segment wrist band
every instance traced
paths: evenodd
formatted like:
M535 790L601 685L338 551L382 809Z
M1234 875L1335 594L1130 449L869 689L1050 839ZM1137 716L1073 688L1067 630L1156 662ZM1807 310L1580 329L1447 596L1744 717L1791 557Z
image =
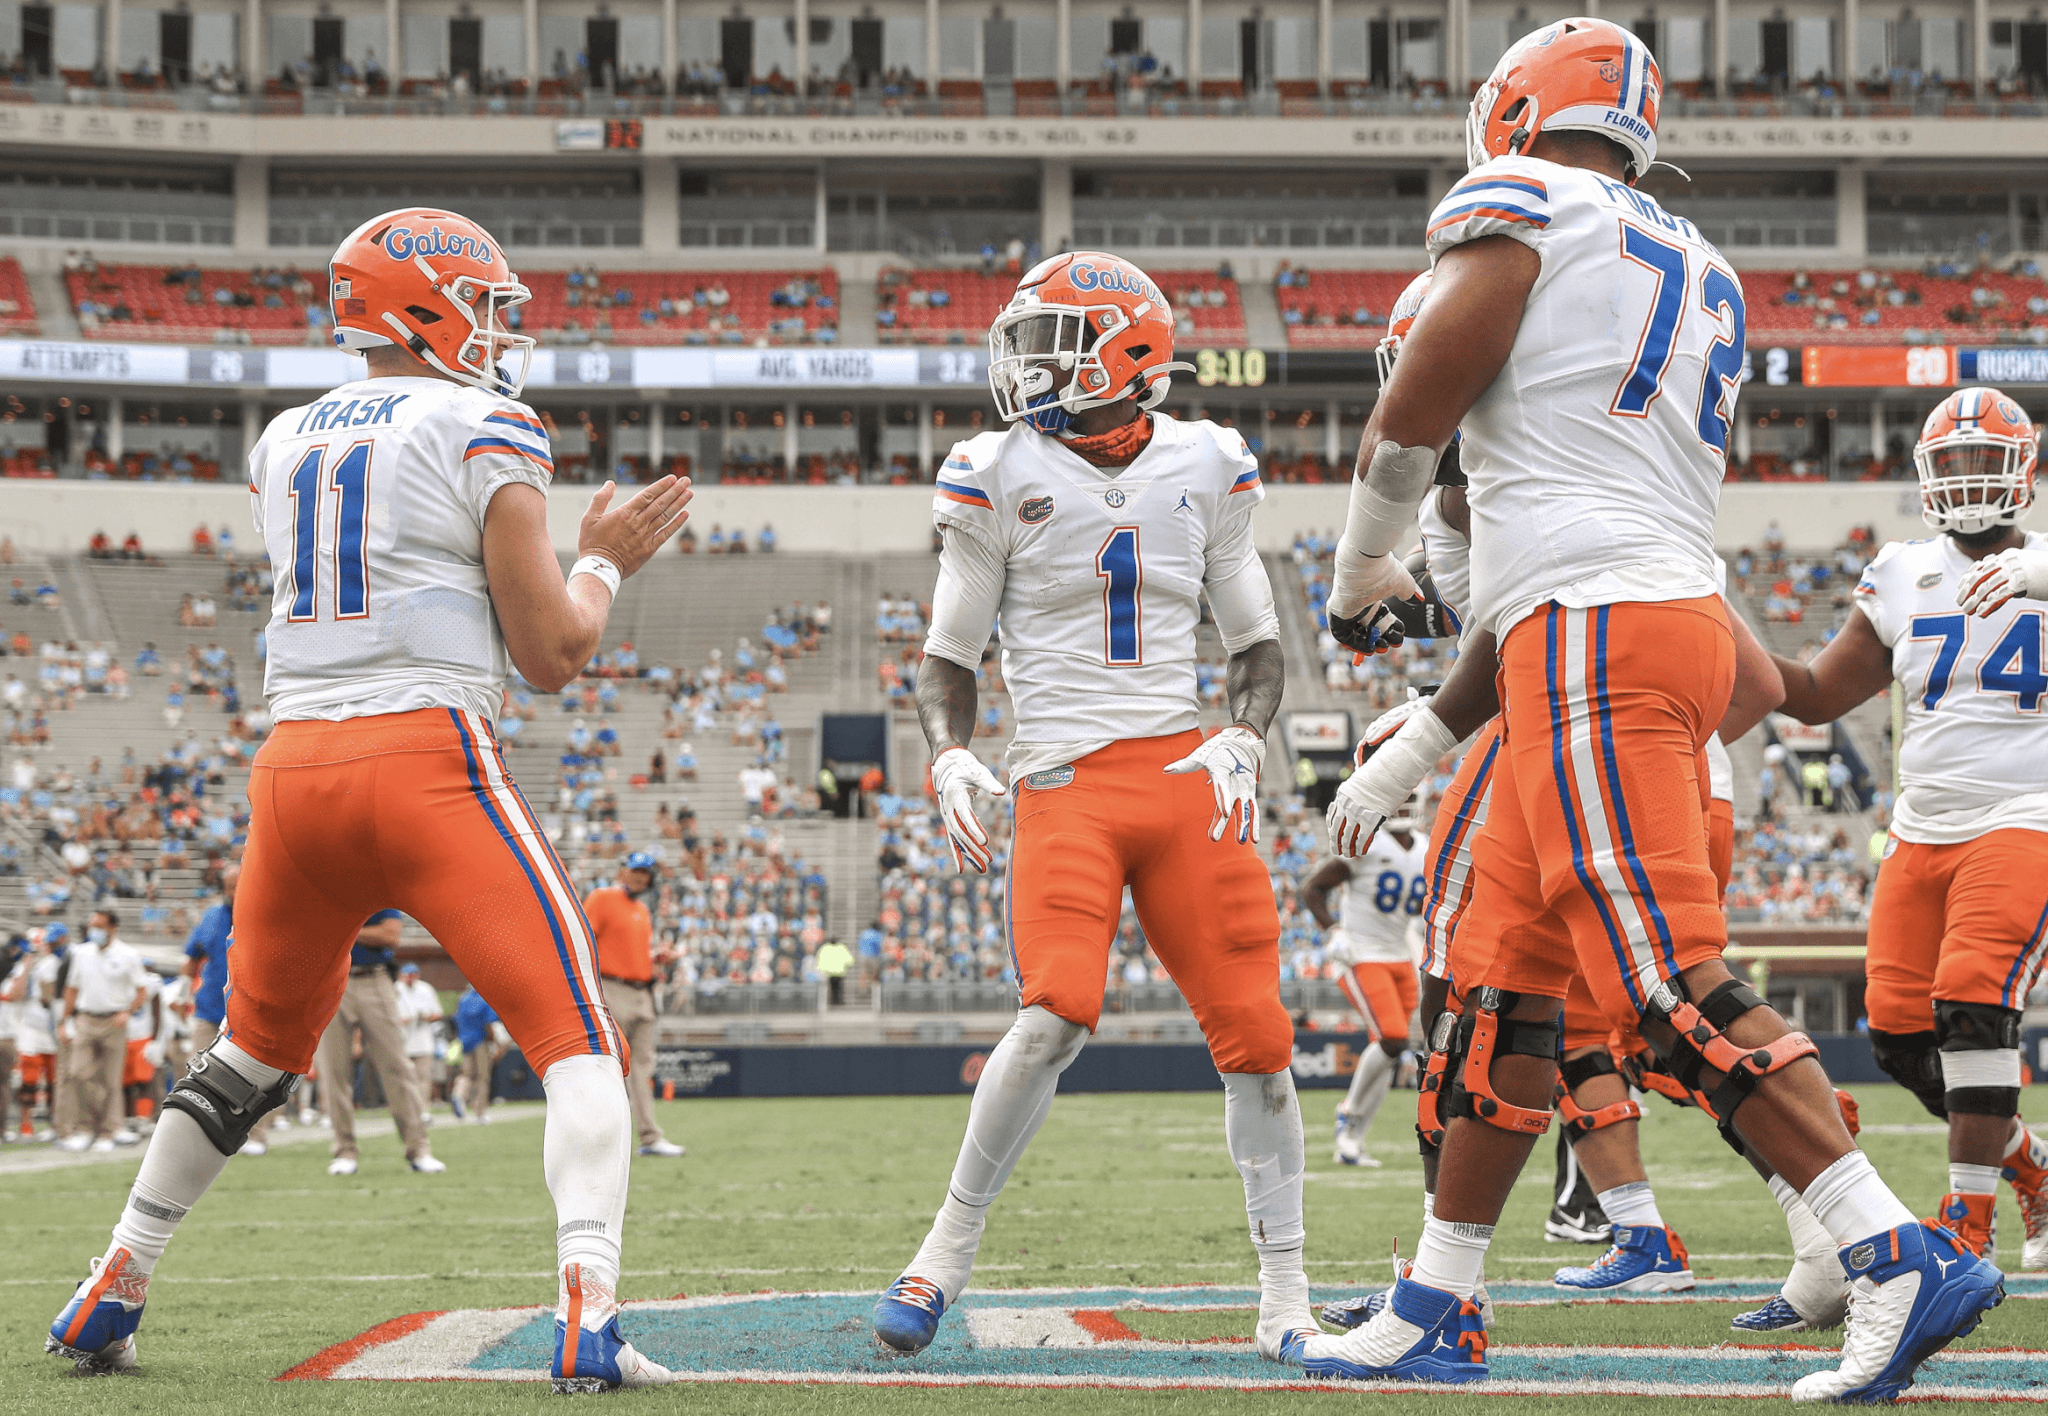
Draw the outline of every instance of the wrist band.
M622 582L622 577L617 567L604 558L593 555L585 555L575 562L568 575L571 579L580 574L591 575L605 585L611 597L615 600Z

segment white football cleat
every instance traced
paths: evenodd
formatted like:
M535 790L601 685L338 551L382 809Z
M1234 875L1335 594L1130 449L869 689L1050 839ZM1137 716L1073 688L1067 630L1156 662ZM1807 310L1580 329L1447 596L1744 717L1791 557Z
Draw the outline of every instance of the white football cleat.
M268 1146L266 1142L254 1139L250 1139L243 1144L239 1153L244 1156L259 1157L267 1154Z
M447 1168L446 1164L430 1154L410 1159L409 1164L412 1171L420 1173L437 1174L445 1172Z
M327 1173L331 1176L352 1176L358 1173L359 1166L358 1159L352 1156L338 1157L332 1160L327 1168Z
M642 1156L672 1158L682 1157L687 1153L685 1147L661 1137L653 1142L640 1145L636 1153Z

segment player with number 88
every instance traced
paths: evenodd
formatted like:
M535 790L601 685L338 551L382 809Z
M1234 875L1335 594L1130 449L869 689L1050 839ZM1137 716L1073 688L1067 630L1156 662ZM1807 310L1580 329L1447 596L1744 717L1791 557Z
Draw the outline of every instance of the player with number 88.
M993 796L994 780L971 758L978 664L1000 615L1003 671L1018 718L1007 769L1015 826L1008 867L1006 916L1022 1009L980 1076L959 1160L928 1238L874 1310L876 1336L898 1351L921 1352L967 1284L988 1212L1049 1108L1057 1081L1095 1027L1126 887L1150 943L1200 1023L1224 1082L1226 1143L1241 1174L1262 1283L1257 1350L1274 1360L1290 1335L1315 1330L1303 1260L1303 1131L1291 1075L1293 1028L1279 997L1278 916L1266 869L1257 853L1260 765L1285 675L1271 588L1252 538L1253 511L1264 496L1257 463L1236 431L1156 413L1173 371L1173 311L1144 272L1111 254L1058 255L1028 272L991 329L990 384L1009 429L956 444L938 474L933 513L944 542L916 697L959 866L987 870L995 853L971 809L974 795ZM1206 740L1197 727L1196 636L1205 596L1227 652L1230 725Z

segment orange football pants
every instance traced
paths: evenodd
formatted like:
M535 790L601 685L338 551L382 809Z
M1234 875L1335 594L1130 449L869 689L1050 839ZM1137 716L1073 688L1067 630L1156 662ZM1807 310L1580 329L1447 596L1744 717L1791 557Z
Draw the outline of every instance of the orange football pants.
M2004 828L1963 843L1932 846L1891 838L1873 890L1868 933L1866 1007L1871 1028L1890 1033L1924 1032L1934 1029L1933 999L2021 1008L2048 954L2048 832Z
M1270 1074L1292 1065L1293 1027L1279 997L1278 915L1268 872L1252 844L1208 839L1215 799L1206 773L1166 774L1162 769L1199 746L1203 734L1190 732L1119 742L1079 759L1068 768L1022 778L1015 786L1015 830L1007 894L1010 943L1023 1006L1038 1005L1092 1031L1099 1020L1111 947L1127 886L1147 939L1199 1021L1219 1072Z
M1662 603L1632 602L1578 609L1549 604L1515 626L1501 647L1502 742L1487 819L1474 847L1475 892L1459 931L1491 958L1483 972L1463 973L1465 984L1563 998L1576 971L1612 1028L1633 1030L1656 983L1723 953L1727 931L1707 846L1708 791L1702 746L1725 712L1734 681L1733 641L1719 596Z
M1348 999L1364 1020L1368 1034L1374 1043L1387 1038L1406 1039L1410 1034L1410 1022L1419 1001L1419 980L1413 964L1396 961L1376 961L1352 965L1338 980Z
M278 725L255 758L249 783L251 818L235 912L225 1031L250 1054L271 1067L304 1074L348 984L351 945L363 920L380 908L396 908L425 926L500 1016L537 1076L566 1056L607 1053L627 1062L627 1050L604 1003L589 928L570 880L509 774L491 726L473 713L437 708L333 722L289 721Z
M1493 768L1500 751L1501 721L1498 715L1483 728L1468 749L1443 796L1439 800L1426 855L1427 901L1424 913L1424 954L1421 972L1442 979L1453 979L1451 968L1452 944L1472 896L1472 844L1484 825L1494 778Z

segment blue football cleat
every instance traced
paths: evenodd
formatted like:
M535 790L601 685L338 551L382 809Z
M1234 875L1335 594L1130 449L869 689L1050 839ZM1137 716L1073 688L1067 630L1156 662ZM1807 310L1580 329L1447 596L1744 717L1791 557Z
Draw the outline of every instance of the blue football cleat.
M1580 1291L1653 1293L1689 1290L1695 1286L1686 1250L1676 1234L1667 1228L1619 1225L1614 1228L1612 1246L1590 1266L1559 1268L1552 1279L1556 1287Z
M1974 1256L1949 1229L1927 1222L1901 1226L1844 1248L1840 1260L1854 1291L1839 1369L1811 1373L1793 1385L1793 1400L1861 1404L1891 1401L1912 1385L1914 1371L1922 1361L1978 1327L1984 1313L2003 1301L2002 1275L1989 1261Z
M1320 1310L1321 1321L1331 1326L1349 1330L1370 1322L1385 1307L1392 1287L1352 1298L1327 1304ZM1482 1326L1491 1329L1492 1309L1488 1292L1483 1282L1477 1286L1472 1301L1479 1310ZM1398 1265L1397 1276L1405 1278L1412 1268L1412 1260Z
M1781 1294L1773 1296L1762 1308L1736 1315L1730 1322L1734 1330L1752 1332L1794 1332L1812 1330L1818 1325L1809 1323Z
M874 1307L873 1320L875 1334L882 1343L898 1351L915 1354L931 1344L947 1304L942 1290L929 1280L906 1274L890 1285Z
M125 1249L117 1249L110 1258L96 1257L92 1262L92 1275L80 1285L51 1324L44 1351L72 1359L82 1375L131 1371L137 1364L134 1336L144 1311L147 1279L132 1271L133 1259Z
M1301 1366L1308 1376L1352 1380L1464 1383L1485 1379L1489 1373L1484 1357L1488 1339L1477 1304L1402 1277L1395 1283L1386 1307L1374 1321L1341 1336L1295 1335L1283 1349L1283 1359ZM1395 1321L1418 1330L1405 1349L1387 1358L1375 1354L1386 1345L1387 1325Z
M567 1316L556 1319L554 1349L549 1374L555 1395L584 1394L668 1384L677 1380L674 1373L644 1357L621 1335L616 1298L610 1288L585 1277L583 1265L572 1263L562 1269L562 1285ZM605 1316L607 1321L595 1329L584 1326L586 1305L596 1305L590 1317ZM566 1340L572 1330L577 1335L573 1351Z

